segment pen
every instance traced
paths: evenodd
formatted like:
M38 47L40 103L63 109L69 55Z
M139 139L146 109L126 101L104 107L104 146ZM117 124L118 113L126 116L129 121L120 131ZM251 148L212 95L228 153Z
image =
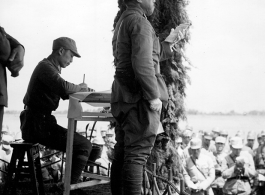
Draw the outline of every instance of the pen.
M83 83L85 83L85 73L83 76Z

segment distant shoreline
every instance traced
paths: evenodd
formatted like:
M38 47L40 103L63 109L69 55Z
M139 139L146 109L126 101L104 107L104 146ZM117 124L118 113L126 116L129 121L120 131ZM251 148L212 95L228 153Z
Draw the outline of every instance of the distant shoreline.
M242 113L238 113L234 111L226 112L203 112L195 110L188 110L186 113L186 115L202 115L225 116L265 116L265 111L257 111L255 110L247 112ZM22 111L12 110L8 110L3 113L5 114L20 114L21 112ZM62 111L58 111L52 112L53 114L60 115L60 114L63 115L67 114L68 111L66 110ZM92 110L86 110L89 111L94 111Z

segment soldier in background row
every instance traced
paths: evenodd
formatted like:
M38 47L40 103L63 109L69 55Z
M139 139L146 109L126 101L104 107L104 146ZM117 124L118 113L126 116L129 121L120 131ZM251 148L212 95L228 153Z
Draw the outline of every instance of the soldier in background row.
M208 155L202 152L201 151L202 146L202 142L200 138L193 138L190 143L190 147L191 155L185 162L183 171L184 179L186 184L191 190L191 195L205 195L203 194L213 195L213 193L212 189L210 185L214 181L215 177L215 173L213 161Z
M225 181L223 177L222 176L222 172L224 171L225 165L225 158L227 155L226 151L225 153L224 150L225 145L226 141L226 138L219 136L215 139L216 152L214 154L216 162L215 167L215 176L216 176L214 181L211 185L214 193L216 195L221 195L223 194L222 189L224 185Z
M226 161L224 170L222 174L223 178L226 179L225 185L223 187L223 193L226 195L230 194L245 195L249 195L251 192L251 183L250 185L251 180L255 177L256 173L253 159L251 155L246 151L242 151L243 145L244 147L242 138L238 137L234 137L230 140L231 152L231 153L225 157Z

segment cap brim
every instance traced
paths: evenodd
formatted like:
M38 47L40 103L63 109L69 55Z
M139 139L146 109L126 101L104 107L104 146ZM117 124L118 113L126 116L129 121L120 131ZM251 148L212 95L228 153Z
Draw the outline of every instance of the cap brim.
M198 146L193 146L192 148L192 146L189 148L194 149L200 149L202 147Z
M242 149L243 147L243 145L233 145L231 146L235 149Z
M212 140L212 137L208 136L204 136L205 139Z
M80 54L77 53L71 50L75 57L81 58Z

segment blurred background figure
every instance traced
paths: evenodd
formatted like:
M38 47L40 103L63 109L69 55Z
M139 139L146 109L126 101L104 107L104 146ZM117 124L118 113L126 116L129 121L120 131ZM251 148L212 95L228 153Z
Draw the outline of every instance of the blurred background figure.
M254 132L253 131L249 131L247 135L247 141L246 146L250 147L253 151L253 147L255 142L255 137L256 137Z
M228 131L224 129L220 130L220 136L225 137L227 140L228 138Z
M41 161L42 167L43 165L42 171L43 181L46 182L51 182L49 181L57 182L60 180L61 176L62 157L61 156L62 152L58 153L58 151L45 147L41 145L40 149L41 157L43 158Z
M198 133L200 136L202 138L204 134L204 131L203 130L199 130Z
M214 154L216 163L215 166L215 179L211 186L215 195L221 195L223 194L222 189L224 185L225 181L222 177L222 172L224 171L225 163L226 163L225 158L228 154L224 152L224 147L226 142L226 138L219 136L215 139L216 152Z
M263 140L262 135L261 133L258 133L257 138L257 145L258 143L257 147L253 150L255 157L258 151L259 149L260 151L260 147L264 144Z
M229 155L230 151L230 145L228 135L228 131L224 129L221 129L220 132L220 136L225 138L226 140L226 142L224 148L224 152L228 153Z
M258 146L260 146L264 144L263 136L262 133L259 133L257 136Z
M192 132L193 131L193 127L190 125L186 125L186 128L184 129L189 130Z
M6 125L2 125L2 128L1 137L3 137L3 135L8 135L9 133L9 127Z
M107 148L108 148L107 155L110 162L111 163L112 163L114 156L114 147L116 143L116 141L114 137L113 138L109 140L106 144Z
M261 134L263 142L264 144L265 142L265 131L263 130L262 129Z
M213 195L213 193L212 189L210 185L211 185L215 178L215 174L214 165L212 159L207 155L202 152L201 153L202 145L202 140L198 138L193 138L190 142L190 147L191 153L190 157L187 158L184 164L183 174L186 185L191 189L191 195L203 195L207 194L209 195Z
M180 161L184 161L184 156L183 151L181 147L182 143L182 138L181 137L177 137L175 141L175 147L177 151L177 155L178 154L180 159L182 160Z
M254 158L254 152L253 151L249 146L245 145L244 144L244 135L242 131L240 130L239 129L235 135L235 137L238 137L242 139L243 147L242 146L242 151L246 151L250 153L253 158Z
M212 130L212 140L215 141L216 137L220 136L220 129L216 127Z
M89 159L90 160L100 165L102 164L100 163L104 163L104 160L100 159L103 157L101 156L107 156L106 151L107 151L106 147L105 142L100 134L98 134L92 141L92 150ZM89 169L89 171L93 173L97 173L96 167L92 166L90 166ZM104 174L104 170L100 170L102 169L98 170Z
M257 172L257 176L254 184L257 191L257 194L255 195L263 195L265 191L265 145L262 145L261 147L260 145L256 151L255 158L254 157L255 167Z
M182 135L182 145L181 147L184 151L185 148L189 146L189 143L191 139L192 135L192 131L187 129L185 130L184 131Z
M232 138L231 138L230 142L231 150L231 154L227 155L225 158L226 161L223 173L222 174L223 178L226 179L225 185L223 187L223 193L226 194L248 195L251 193L251 186L250 182L256 175L256 173L253 158L247 151L242 150L244 146L243 144L243 140L240 136L236 136Z
M216 151L216 147L215 149L214 141L212 141L213 137L211 133L207 131L205 131L203 136L202 143L202 148L203 148L207 151L211 153L217 152Z
M2 138L0 152L0 169L4 171L3 173L1 170L0 173L0 180L1 182L5 182L5 181L7 174L5 173L6 172L8 172L8 166L10 162L13 150L13 149L10 145L10 143L14 141L12 136L8 135L3 135Z

